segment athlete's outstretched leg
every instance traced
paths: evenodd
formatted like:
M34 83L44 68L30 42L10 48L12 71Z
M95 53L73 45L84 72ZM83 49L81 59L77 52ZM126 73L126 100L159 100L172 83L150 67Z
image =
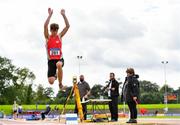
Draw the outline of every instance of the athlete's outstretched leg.
M62 89L63 87L62 80L63 76L63 72L62 67L63 63L60 61L59 60L56 64L58 70L57 75L59 83L59 88Z

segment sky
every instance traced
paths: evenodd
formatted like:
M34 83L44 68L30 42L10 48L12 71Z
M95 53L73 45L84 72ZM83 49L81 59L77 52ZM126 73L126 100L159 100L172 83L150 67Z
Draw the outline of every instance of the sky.
M89 83L91 87L96 84L106 85L105 81L109 80L109 73L114 71L116 78L123 82L126 75L125 71L129 67L133 67L136 73L140 76L139 80L147 80L156 83L160 86L163 86L165 82L164 72L166 71L166 76L167 84L175 89L180 87L180 25L180 18L179 14L180 10L180 0L0 0L0 32L1 36L0 45L0 56L8 58L12 60L12 63L18 67L25 67L30 69L36 76L35 85L42 84L46 87L53 87L54 91L58 92L58 82L56 81L52 86L48 84L47 75L47 58L45 46L45 40L43 34L43 26L48 14L48 8L51 7L54 11L50 23L58 23L60 26L60 31L65 27L64 21L59 11L64 8L71 27L63 39L63 56L65 60L63 84L68 86L72 86L72 77L75 76L79 77L79 73L85 75L85 80ZM168 64L165 65L160 62L168 60ZM82 59L78 59L77 56L82 56Z

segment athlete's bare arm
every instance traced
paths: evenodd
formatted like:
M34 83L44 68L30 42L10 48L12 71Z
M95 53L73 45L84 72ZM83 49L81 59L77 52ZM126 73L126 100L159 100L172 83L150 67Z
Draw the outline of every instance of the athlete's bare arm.
M48 25L50 21L50 19L53 13L53 10L50 8L48 8L48 14L49 14L47 19L46 20L44 24L44 36L47 40L49 38Z
M60 33L59 35L61 39L64 35L65 35L68 30L70 26L67 18L65 14L65 10L63 8L61 11L61 15L63 16L65 23L66 26L65 27Z

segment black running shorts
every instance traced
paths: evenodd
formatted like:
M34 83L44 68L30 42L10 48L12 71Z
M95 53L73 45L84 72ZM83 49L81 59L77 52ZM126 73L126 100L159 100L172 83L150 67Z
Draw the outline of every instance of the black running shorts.
M58 60L48 60L48 77L55 77L57 68L56 65L56 64L58 61L62 62L62 68L64 65L64 59L62 58Z

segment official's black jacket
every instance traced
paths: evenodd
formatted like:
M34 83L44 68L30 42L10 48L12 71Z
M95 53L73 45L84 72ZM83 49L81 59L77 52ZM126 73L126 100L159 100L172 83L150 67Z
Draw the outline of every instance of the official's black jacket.
M119 83L117 82L118 81L114 79L114 80L110 80L108 85L107 86L108 88L111 82L112 81L112 83L111 88L115 88L115 90L111 90L111 97L118 97L119 95Z
M123 101L128 102L133 101L133 97L137 97L139 100L139 90L140 92L139 87L139 83L138 79L139 77L138 75L135 75L131 76L127 77L126 76L125 81L123 85L121 97L121 101Z

